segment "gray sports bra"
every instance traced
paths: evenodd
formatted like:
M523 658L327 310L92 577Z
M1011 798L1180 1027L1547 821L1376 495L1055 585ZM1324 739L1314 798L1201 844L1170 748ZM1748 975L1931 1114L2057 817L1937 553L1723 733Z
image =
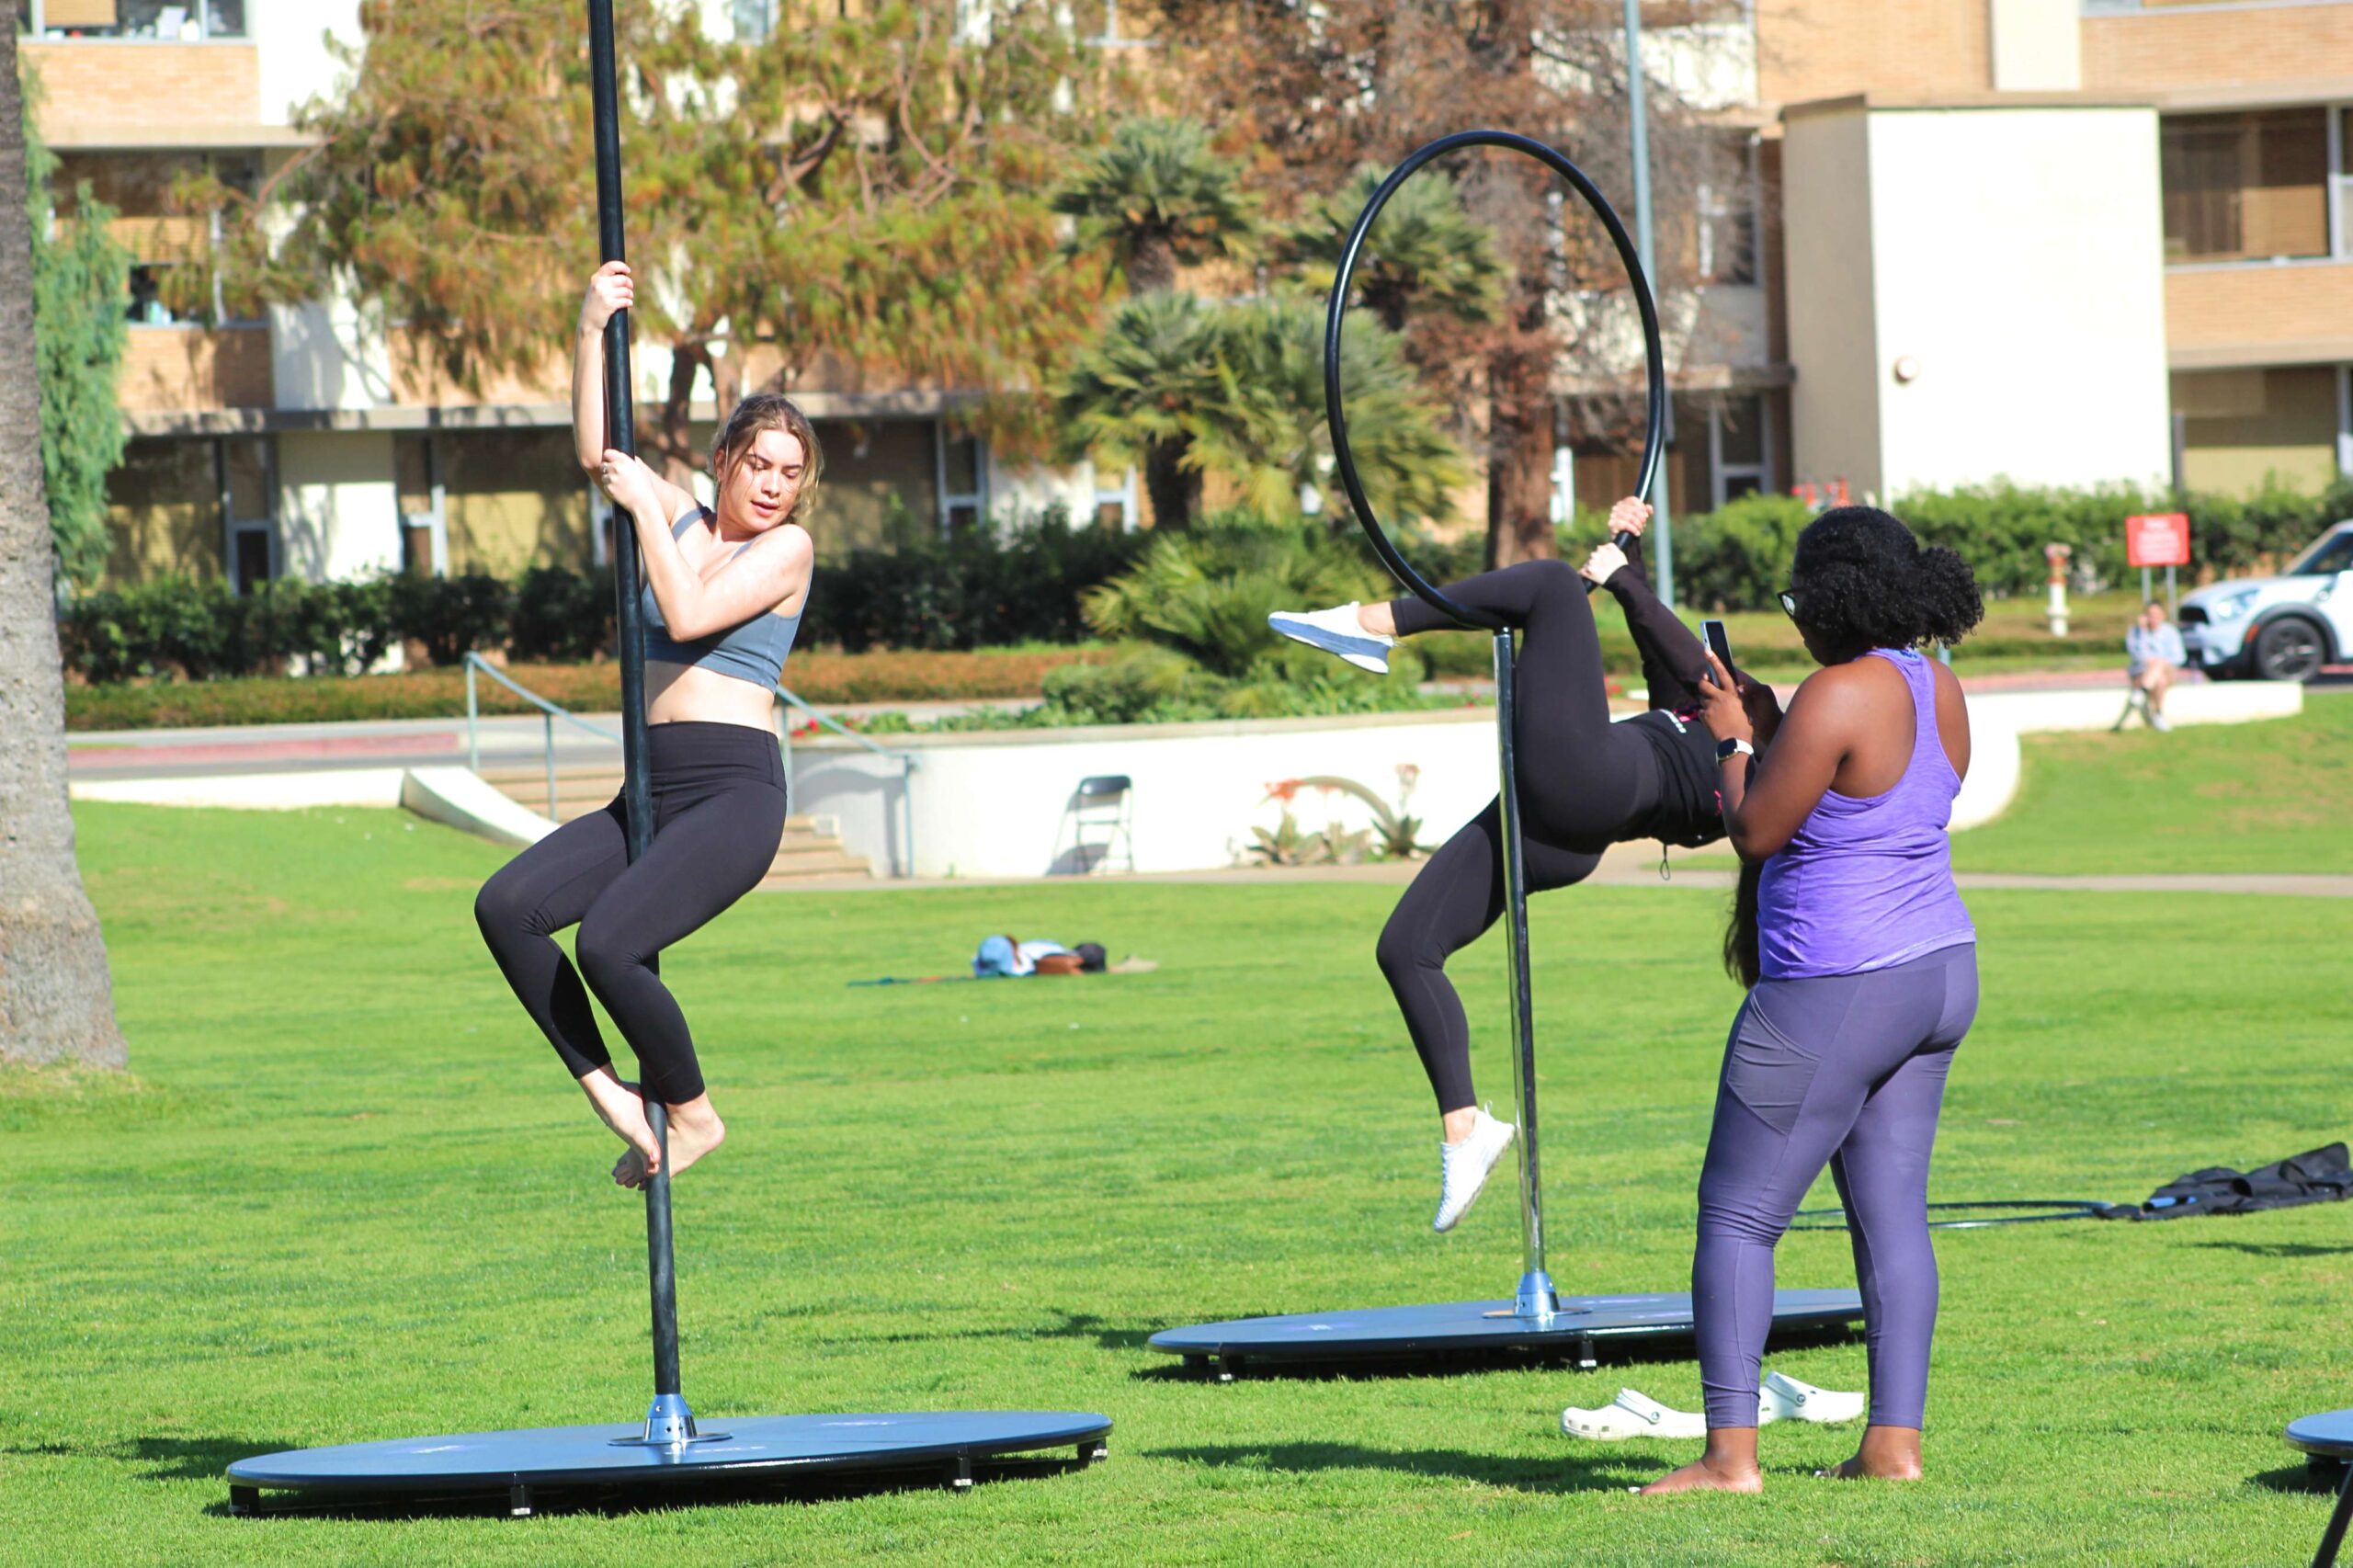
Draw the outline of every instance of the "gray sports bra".
M680 642L670 637L649 583L641 592L644 631L644 655L647 660L702 667L772 688L778 686L803 612L786 617L767 610L723 632L695 642ZM679 538L687 528L711 515L699 506L672 525L673 538Z

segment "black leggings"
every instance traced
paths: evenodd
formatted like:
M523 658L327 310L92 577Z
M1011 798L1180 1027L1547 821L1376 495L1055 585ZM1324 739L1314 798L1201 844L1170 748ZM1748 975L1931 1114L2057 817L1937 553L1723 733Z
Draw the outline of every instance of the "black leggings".
M1604 849L1656 807L1661 787L1657 752L1647 739L1611 721L1597 628L1583 577L1563 561L1537 561L1475 576L1445 589L1458 602L1498 614L1522 630L1513 722L1528 888L1538 892L1574 884L1593 872ZM1380 937L1376 957L1400 1006L1442 1113L1475 1105L1469 1057L1469 1028L1461 1004L1444 971L1446 960L1493 926L1505 906L1499 800L1459 831L1433 856L1404 893ZM1415 597L1391 606L1401 637L1453 624Z
M655 969L659 951L699 928L756 885L773 864L786 815L786 785L779 742L770 731L729 723L676 722L650 728L647 758L655 822L651 847L634 865L627 860L622 801L572 822L517 856L488 881L476 900L476 916L485 940L519 1000L576 1078L611 1065L587 998L593 988L637 1057L646 1097L674 1106L699 1097L705 1086L685 1017ZM577 972L551 934L576 922Z

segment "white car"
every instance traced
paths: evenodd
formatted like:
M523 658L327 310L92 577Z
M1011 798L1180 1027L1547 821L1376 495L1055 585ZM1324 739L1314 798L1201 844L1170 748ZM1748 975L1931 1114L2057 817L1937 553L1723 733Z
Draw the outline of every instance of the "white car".
M2194 591L2182 600L2177 621L2189 662L2214 678L2310 679L2324 665L2353 659L2353 519L2336 523L2279 576L2224 581Z

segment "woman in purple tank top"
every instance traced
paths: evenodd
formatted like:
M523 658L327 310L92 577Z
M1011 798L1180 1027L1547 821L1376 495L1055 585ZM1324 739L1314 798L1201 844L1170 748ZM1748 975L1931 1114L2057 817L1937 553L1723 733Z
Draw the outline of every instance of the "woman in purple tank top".
M1785 717L1768 690L1715 667L1702 720L1718 740L1724 829L1744 864L1726 961L1750 991L1730 1033L1700 1187L1692 1293L1709 1437L1704 1455L1643 1490L1760 1490L1756 1433L1761 1356L1772 1312L1774 1246L1826 1163L1847 1214L1865 1314L1870 1384L1870 1422L1857 1455L1831 1472L1841 1477L1916 1478L1938 1279L1925 1216L1927 1170L1948 1068L1976 1011L1974 931L1953 882L1946 825L1970 757L1967 712L1958 681L1919 647L1957 642L1982 619L1982 598L1966 564L1950 550L1922 547L1901 521L1873 507L1840 507L1821 515L1800 536L1784 604L1822 669L1802 683Z

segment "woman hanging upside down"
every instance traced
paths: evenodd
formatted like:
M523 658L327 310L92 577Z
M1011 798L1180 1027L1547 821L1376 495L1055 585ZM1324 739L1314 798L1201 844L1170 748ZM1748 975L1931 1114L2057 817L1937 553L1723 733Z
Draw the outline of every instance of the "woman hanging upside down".
M1514 732L1528 887L1535 892L1570 886L1590 875L1609 844L1649 839L1694 847L1722 838L1715 740L1696 722L1707 665L1704 645L1651 591L1638 561L1605 543L1577 570L1559 561L1531 561L1446 586L1455 602L1495 614L1521 630ZM1505 907L1500 799L1449 839L1417 875L1384 927L1376 951L1437 1097L1442 1124L1441 1193L1433 1228L1446 1233L1468 1211L1517 1131L1479 1107L1472 1088L1466 1016L1443 965L1496 922ZM1395 639L1453 625L1417 597L1269 617L1275 631L1383 674ZM1610 590L1623 608L1640 655L1651 710L1620 724L1612 722L1587 579ZM1652 508L1631 496L1612 508L1611 532L1641 536ZM1743 679L1744 699L1779 712L1770 687Z
M627 857L623 800L565 825L516 857L483 886L475 907L482 932L510 984L607 1125L630 1146L611 1172L620 1186L640 1187L663 1164L645 1107L652 1101L668 1110L668 1170L675 1176L719 1145L725 1131L706 1091L685 1017L654 967L660 952L706 924L756 885L773 864L787 812L785 773L771 715L779 681L811 590L813 540L798 521L815 494L823 459L807 418L785 398L759 393L743 400L723 426L710 456L718 506L711 510L632 457L605 447L603 328L634 296L630 268L616 261L596 273L582 309L574 351L574 402L576 454L608 495L635 520L643 555L648 766L654 820L651 846L633 865ZM593 991L638 1057L640 1083L619 1077L588 1005ZM551 934L576 923L577 971Z

